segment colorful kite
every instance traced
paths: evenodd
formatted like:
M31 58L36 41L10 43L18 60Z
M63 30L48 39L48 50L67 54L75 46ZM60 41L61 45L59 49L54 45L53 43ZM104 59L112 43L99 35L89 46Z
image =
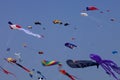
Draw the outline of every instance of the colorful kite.
M42 63L45 67L46 66L58 65L58 68L59 72L67 76L72 80L76 80L78 78L74 76L69 74L70 73L68 73L63 69L62 68L62 64L60 62L56 61L49 61L43 60Z
M89 6L85 8L87 9L85 10L89 11L98 10L98 8L94 6Z
M64 75L65 75L71 79L72 80L76 80L74 76L72 75L71 75L63 69L60 69L59 72L63 74Z
M63 23L59 20L53 20L53 23L56 24L61 24Z
M76 60L74 61L69 59L69 60L66 61L67 65L71 67L72 68L83 68L91 66L97 66L98 69L99 65L99 64L90 60Z
M22 31L29 35L39 38L43 38L43 35L36 34L32 32L21 27L20 25L14 24L13 23L9 21L8 24L9 24L11 29L21 30Z
M12 58L7 58L6 60L6 58L4 59L10 63L13 63L20 67L30 74L31 75L32 75L32 71L31 71L25 67L18 63L17 64L17 60Z
M120 67L118 67L116 63L111 60L101 60L103 59L99 56L95 54L90 54L90 58L94 60L100 65L101 65L101 66L105 71L108 75L111 75L117 80L120 80L120 79L118 79L118 78L113 71L114 71L119 74L120 74Z
M56 61L53 60L53 61L42 60L42 65L45 66L57 65L62 64L60 62Z

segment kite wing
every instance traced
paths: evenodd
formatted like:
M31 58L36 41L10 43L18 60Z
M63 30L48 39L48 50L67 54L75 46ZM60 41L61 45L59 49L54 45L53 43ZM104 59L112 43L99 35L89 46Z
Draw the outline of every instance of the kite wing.
M71 60L67 60L66 63L72 68L82 68L92 66L97 66L98 69L99 64L90 60L77 60L75 61Z

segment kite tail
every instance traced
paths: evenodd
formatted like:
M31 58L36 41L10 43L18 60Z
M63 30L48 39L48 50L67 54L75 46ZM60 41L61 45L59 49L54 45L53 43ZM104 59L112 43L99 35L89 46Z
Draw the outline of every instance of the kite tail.
M17 65L22 68L26 71L30 73L31 74L33 73L28 69L18 63L14 63Z
M71 76L75 78L73 79L81 80L81 79L73 75Z
M116 73L120 74L120 67L115 66L111 66L111 67Z
M68 76L71 80L75 80L73 76L71 75L69 76Z
M74 76L71 75L64 70L62 69L58 71L61 71L59 72L69 77L71 80L75 80Z
M10 74L14 76L15 78L16 76L16 75L12 73L0 66L0 67L3 71L5 74Z
M71 80L75 80L74 76L71 75L67 73L66 74Z
M39 38L43 38L43 36L38 34L36 34L30 31L23 28L19 28L19 30L21 30L25 32L25 33L33 36Z

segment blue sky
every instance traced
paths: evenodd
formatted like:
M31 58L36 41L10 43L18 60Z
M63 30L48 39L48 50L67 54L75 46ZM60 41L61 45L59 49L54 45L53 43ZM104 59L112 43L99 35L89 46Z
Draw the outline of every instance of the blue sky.
M120 30L120 18L119 13L120 15L119 6L118 8L120 1L118 0L108 0L110 1L104 0L69 0L18 0L20 1L13 0L11 1L7 0L3 0L5 1L0 1L0 11L1 9L0 16L0 27L1 25L0 34L1 38L0 39L0 55L1 53L0 60L1 66L8 70L16 75L18 80L32 80L29 76L27 72L15 65L10 64L4 61L3 58L12 57L16 58L14 54L16 52L20 52L23 62L19 63L30 69L34 69L39 70L46 76L47 80L70 80L67 76L60 74L58 70L56 65L54 66L46 67L42 66L41 62L43 59L50 60L56 60L60 61L63 65L63 69L64 69L69 73L74 75L78 77L82 80L96 80L100 79L105 80L113 80L112 75L111 77L106 74L104 70L103 70L100 66L98 70L96 67L90 67L82 69L79 68L77 69L70 68L66 63L65 61L68 59L79 60L90 60L89 55L89 54L94 53L99 55L103 58L112 60L118 64L119 66L120 64L119 60L120 54L119 55L120 49L120 36L119 38ZM18 24L22 26L22 28L29 30L35 33L44 35L44 39L39 39L35 37L28 35L21 31L17 30L12 30L9 28L8 21L10 21L16 24ZM95 6L100 10L94 11L89 11L87 12L89 16L85 17L80 15L81 11L85 9L88 6L92 6L90 5ZM0 80L15 80L14 76L4 74L1 70L0 75ZM67 42L68 42L76 44L78 47L73 50L69 49L63 45ZM60 20L64 23L68 23L71 25L66 26L53 24L52 21L56 19ZM43 24L41 25L35 25L34 23L35 21L39 21ZM113 49L114 50L118 50L118 54L112 54ZM43 50L44 54L40 55L36 52ZM23 46L24 43L28 45L25 49ZM8 48L12 49L8 52L6 51L7 47ZM115 19L115 21L110 21L111 17ZM28 29L27 26L32 26L32 29ZM75 38L75 40L71 40L71 38ZM33 80L37 80L37 78L33 78ZM105 11L110 9L110 12ZM100 13L100 11L102 11L105 13Z

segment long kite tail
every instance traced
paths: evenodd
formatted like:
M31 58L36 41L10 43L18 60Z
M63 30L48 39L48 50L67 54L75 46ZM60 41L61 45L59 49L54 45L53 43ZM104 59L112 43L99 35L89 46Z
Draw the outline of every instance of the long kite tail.
M59 71L59 72L67 76L72 80L75 80L74 76L71 75L64 70L62 69L60 70Z
M67 73L66 74L71 80L75 80L74 76L71 75Z
M38 38L43 38L43 35L36 34L30 31L23 28L19 28L19 30L21 30L27 34Z
M5 74L10 74L14 76L15 77L17 76L11 72L10 72L2 67L0 65L0 67Z
M25 67L18 63L14 63L26 71L30 73L31 73L31 71Z

